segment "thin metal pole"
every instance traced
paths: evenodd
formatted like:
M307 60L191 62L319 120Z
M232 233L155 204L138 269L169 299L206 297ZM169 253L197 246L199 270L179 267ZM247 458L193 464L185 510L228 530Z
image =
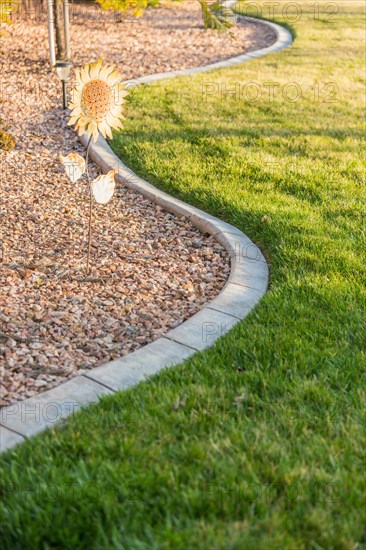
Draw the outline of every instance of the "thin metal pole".
M88 243L87 260L86 273L88 276L90 268L90 253L91 247L92 225L92 217L93 197L88 167L89 153L90 144L93 136L91 135L88 142L86 152L86 173L89 190L90 195L89 198L89 214Z
M64 23L65 37L66 59L65 60L70 61L71 54L70 41L70 29L69 8L69 1L67 0L63 0Z
M67 103L66 86L66 81L64 80L62 80L62 84L63 100L63 110L66 110L67 108Z
M55 47L54 30L54 22L53 1L51 0L47 0L47 8L48 30L49 47L50 55L50 61L52 68L56 63Z

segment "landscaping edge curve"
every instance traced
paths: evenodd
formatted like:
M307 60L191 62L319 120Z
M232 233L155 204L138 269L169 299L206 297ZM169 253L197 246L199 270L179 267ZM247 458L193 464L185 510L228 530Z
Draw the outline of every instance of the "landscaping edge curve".
M97 142L91 144L89 156L106 172L112 169L116 170L116 180L130 189L141 193L144 197L177 216L189 219L192 225L201 231L212 235L230 254L231 272L226 285L218 296L205 304L201 310L179 326L151 343L122 358L106 363L36 396L0 409L0 452L7 450L71 415L82 407L98 401L100 397L131 387L149 378L164 369L181 363L197 352L205 350L241 320L245 318L266 292L268 284L268 267L265 259L259 248L243 233L235 227L158 189L132 172L113 152L105 140L100 135ZM276 32L277 40L271 46L222 61L196 68L150 75L133 80L133 85L146 84L180 76L189 75L232 66L281 50L292 44L293 38L290 32L280 25L264 20L238 15L238 17L269 26ZM235 8L239 2L232 0L225 3L227 7ZM80 141L86 146L87 138L83 135Z

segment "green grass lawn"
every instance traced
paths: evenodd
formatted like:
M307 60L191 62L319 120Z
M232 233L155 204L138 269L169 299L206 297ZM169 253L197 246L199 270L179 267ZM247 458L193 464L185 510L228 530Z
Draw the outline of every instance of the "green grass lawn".
M113 148L127 164L161 188L239 227L261 247L270 265L270 290L253 312L213 348L131 390L109 398L75 416L67 426L42 434L1 457L1 547L6 549L63 548L132 549L293 550L366 549L362 512L365 508L364 413L364 380L366 360L365 193L364 167L362 163L364 90L363 85L363 3L339 2L338 22L328 16L315 20L311 1L301 3L303 15L293 26L297 37L291 48L233 68L165 82L138 90L132 98L125 132L115 137ZM222 95L225 90L238 90L235 95Z

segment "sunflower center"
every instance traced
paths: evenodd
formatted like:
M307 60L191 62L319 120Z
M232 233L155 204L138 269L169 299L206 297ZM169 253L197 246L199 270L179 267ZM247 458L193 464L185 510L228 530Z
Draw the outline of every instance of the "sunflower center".
M106 82L100 79L94 79L89 82L83 87L81 101L81 106L86 116L95 120L96 121L100 121L104 119L110 111L113 95L112 90Z

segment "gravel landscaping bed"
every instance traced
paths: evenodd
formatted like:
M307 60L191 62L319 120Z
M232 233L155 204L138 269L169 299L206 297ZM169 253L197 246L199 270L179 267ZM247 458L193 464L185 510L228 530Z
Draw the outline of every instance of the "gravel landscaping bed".
M199 310L203 304L217 295L226 282L229 271L229 258L221 246L211 237L203 235L185 220L178 219L134 193L120 187L108 206L95 206L92 247L92 272L85 278L88 198L85 183L70 184L60 165L57 153L83 152L75 134L66 124L68 115L60 109L60 83L49 67L45 22L23 22L7 27L1 45L2 96L2 118L16 139L16 148L8 152L0 151L1 170L0 191L1 252L0 277L0 349L1 405L6 405L36 394L99 364L124 355L155 339ZM149 10L142 20L116 24L114 15L83 6L72 6L72 30L73 60L76 65L102 58L118 64L126 78L168 70L197 66L271 44L276 37L263 25L249 24L235 30L236 40L200 28L199 10L194 2L168 8ZM91 176L96 176L99 170L91 165Z

